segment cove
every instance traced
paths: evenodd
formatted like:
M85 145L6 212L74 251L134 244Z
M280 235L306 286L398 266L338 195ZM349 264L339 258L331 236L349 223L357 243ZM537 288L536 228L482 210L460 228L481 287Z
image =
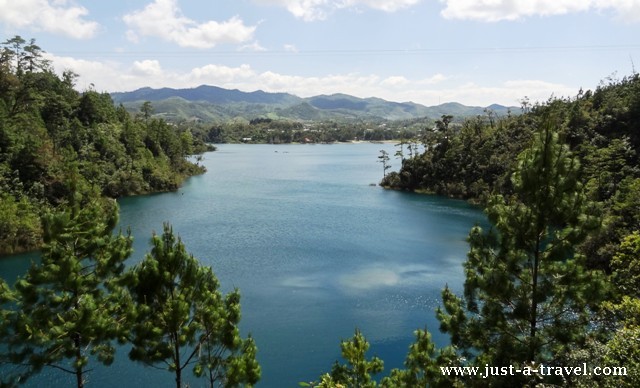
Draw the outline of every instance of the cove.
M468 247L465 240L471 227L476 223L487 224L481 210L462 201L386 190L372 185L382 178L382 165L376 161L380 149L395 154L393 144L362 143L322 145L218 145L218 151L203 155L207 174L190 178L178 192L120 199L120 228L130 227L135 240L131 264L139 262L148 250L152 231L162 231L162 222L169 221L185 243L188 250L203 263L212 266L225 291L238 287L242 295L242 336L250 333L256 340L262 372L260 387L297 387L299 382L315 380L340 357L339 340L351 338L357 326L372 344L368 356L377 355L385 361L385 374L393 368L401 367L415 329L428 327L438 345L445 345L448 339L439 333L434 309L440 304L440 291L446 284L460 293L464 279L462 266ZM111 367L97 366L88 376L87 387L136 386L174 387L175 383L170 373L147 367L128 361L126 344L120 349ZM0 258L0 275L12 282L38 256L31 254ZM27 386L70 386L74 379L58 371L46 370L28 381ZM186 382L192 387L205 386L205 382L186 375ZM397 170L401 161L391 159L392 168Z

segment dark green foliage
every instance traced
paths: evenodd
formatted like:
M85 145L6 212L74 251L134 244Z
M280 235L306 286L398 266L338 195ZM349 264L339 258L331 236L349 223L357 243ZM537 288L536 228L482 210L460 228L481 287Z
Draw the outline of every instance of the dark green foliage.
M194 367L195 375L207 379L210 387L220 386L231 387L240 385L253 386L259 381L261 374L261 369L256 359L257 348L255 342L251 336L243 340L240 335L238 325L241 317L240 310L240 295L237 289L222 298L221 294L217 289L218 283L211 269L207 268L205 273L206 279L205 283L213 286L202 295L204 308L199 309L197 318L201 325L200 344L198 359Z
M326 143L360 141L382 141L386 140L419 138L424 130L425 125L432 125L432 120L425 118L412 120L394 121L365 121L359 120L337 121L328 120L324 121L303 122L281 119L277 120L258 118L250 121L236 120L199 129L195 129L192 133L204 132L207 140L214 143L267 143L271 144L292 143Z
M520 116L508 116L499 117L488 110L485 116L467 119L460 130L449 128L448 120L438 120L435 130L422 140L429 146L421 157L429 161L434 172L423 169L426 176L418 188L444 194L451 194L446 188L446 182L462 182L468 191L462 193L464 198L479 198L479 194L469 190L470 185L481 178L488 186L488 190L508 189L508 179L508 174L515 169L516 156L531 144L531 135L538 124L551 114L558 118L558 129L561 136L585 163L585 170L580 172L585 183L594 178L601 193L598 200L610 198L621 179L630 176L638 176L638 148L640 144L638 125L640 114L640 77L636 74L618 81L614 80L597 88L595 92L581 92L573 99L553 99L544 104L526 108L527 114Z
M132 240L130 236L113 235L112 231L117 222L117 205L109 200L85 199L77 196L71 204L69 211L46 214L43 218L44 241L41 263L32 265L27 274L16 282L14 300L17 308L2 313L7 315L8 329L8 360L17 366L13 377L17 377L22 381L47 366L75 375L78 387L83 386L90 355L107 366L112 363L115 350L112 341L125 339L128 328L126 322L129 304L118 279L124 268L124 261L130 256Z
M0 237L0 251L10 253L18 252L26 247L33 247L38 245L40 241L40 223L38 215L39 207L31 203L27 197L22 197L18 202L13 196L5 194L0 194Z
M486 232L479 227L473 228L469 236L470 250L465 267L466 278L463 298L456 297L447 287L443 292L444 310L438 310L441 329L451 335L452 342L480 365L487 363L494 366L525 365L532 362L548 364L558 360L567 350L567 346L582 343L588 332L591 316L590 306L596 307L604 296L603 275L585 269L584 258L575 254L575 249L598 224L597 210L587 199L582 186L578 180L579 162L561 142L548 120L536 136L533 146L522 153L517 160L518 167L512 178L514 195L510 197L496 195L489 199L486 212L496 229ZM522 376L504 380L500 384L523 384L528 382Z
M531 106L527 100L523 101L523 115L499 117L489 110L485 115L466 120L461 127L453 126L442 119L433 131L429 131L421 139L426 151L405 159L399 172L390 172L381 183L385 187L425 192L467 199L485 204L492 194L510 195L514 192L510 174L517 169L517 156L531 145L534 131L549 116L555 117L558 134L582 163L576 177L583 184L590 199L601 203L603 210L603 227L599 232L593 233L577 249L586 256L588 267L610 271L609 264L622 238L640 227L640 209L637 205L640 174L640 75L635 74L620 80L608 79L594 91L580 91L574 98L550 99L547 103Z
M640 336L640 326L637 325L633 326L629 325L621 328L616 332L611 340L607 344L606 351L603 364L611 367L626 367L627 375L611 376L606 376L604 386L615 388L623 387L628 388L636 387L640 385L640 347L637 343ZM640 303L637 298L635 301L635 312L637 318L640 313Z
M622 366L626 367L628 371L628 376L620 377L613 376L605 379L606 386L615 387L636 387L640 382L640 348L637 342L640 335L640 232L636 231L624 238L611 262L612 275L611 280L616 290L615 299L605 303L605 310L615 318L612 327L614 331L606 345L602 361L604 365L615 367Z
M183 373L190 365L197 376L205 376L209 381L211 387L218 386L229 387L244 383L250 387L260 379L260 368L255 359L256 349L254 341L250 338L242 340L237 326L240 319L239 294L237 290L224 297L219 290L219 283L210 267L202 266L186 249L180 239L175 237L170 226L165 223L163 234L152 236L152 250L139 265L135 266L128 274L129 288L134 301L136 314L132 329L132 349L129 354L132 360L166 369L174 373L177 388L182 387Z
M381 373L384 365L383 361L375 356L370 360L366 359L370 344L358 329L350 340L341 342L341 355L347 364L341 364L336 361L330 373L323 374L317 382L301 383L300 386L310 386L319 388L384 387L388 388L407 387L453 387L462 386L462 382L455 377L444 376L440 368L443 367L460 365L462 360L453 347L447 347L443 349L437 349L431 339L431 334L425 330L419 330L415 332L416 340L410 347L405 363L405 369L393 369L388 376L383 378L379 385L374 379L374 375Z
M513 163L516 155L530 142L532 130L521 116L500 120L489 126L489 117L495 121L494 115L466 120L462 126L452 126L449 116L444 116L436 125L436 129L428 132L420 139L426 151L422 154L416 153L405 159L399 172L389 174L381 185L394 188L420 191L466 199L483 200L492 191L510 192L510 184L506 176L508 172L513 170Z
M33 221L46 211L66 203L72 194L68 189L69 172L73 170L77 184L98 186L101 195L113 197L177 189L186 177L204 172L204 168L187 161L185 156L208 150L203 140L192 134L190 127L177 128L161 120L145 118L134 119L121 107L115 107L109 94L88 90L80 94L74 88L75 74L66 71L60 78L51 70L39 47L17 36L0 45L0 190L0 218L4 225L0 227L5 233L0 233L0 254L38 248L43 234Z
M11 332L11 321L13 314L11 310L11 304L15 302L15 292L7 284L4 279L0 279L0 368L8 368L10 363L9 355L6 349L8 339ZM0 377L0 387L10 387L15 385L20 376L16 374L12 375L4 373Z
M235 290L225 296L219 291L219 283L210 267L201 266L166 224L162 235L153 237L153 249L143 262L124 273L125 261L133 251L131 235L114 235L112 231L117 222L118 209L114 200L100 198L96 192L80 195L86 188L74 186L75 195L65 212L48 212L42 219L44 240L41 263L32 265L28 273L17 281L13 290L0 279L0 365L3 373L0 377L0 386L15 386L47 367L75 375L77 387L84 386L90 360L110 366L115 356L114 342L132 344L130 358L151 365L164 365L176 375L176 385L181 388L182 372L189 367L196 376L206 378L210 387L252 386L260 380L261 369L256 359L257 347L252 337L241 339L238 326L241 318L239 290Z
M366 353L371 345L357 328L354 335L350 340L342 341L340 345L342 358L348 363L342 365L336 361L332 368L331 373L322 376L319 383L305 384L320 387L335 387L371 388L379 385L373 379L373 375L377 374L383 371L384 364L382 360L375 356L370 360L366 360Z
M620 294L633 297L640 298L640 229L624 238L618 250L611 263L613 281Z
M619 247L620 242L628 235L640 229L640 178L635 178L632 176L628 176L621 181L617 187L614 196L604 202L606 210L602 229L597 233L592 234L588 240L581 246L581 250L588 258L589 265L594 268L599 268L609 272L611 271L611 262Z
M437 349L431 338L431 334L426 330L418 330L414 333L416 337L416 341L410 345L409 352L404 363L406 369L396 369L392 370L389 377L385 377L381 382L381 386L390 388L401 387L451 387L462 386L462 382L455 377L444 376L440 368L443 367L461 365L461 357L457 355L454 348L449 346L443 349Z

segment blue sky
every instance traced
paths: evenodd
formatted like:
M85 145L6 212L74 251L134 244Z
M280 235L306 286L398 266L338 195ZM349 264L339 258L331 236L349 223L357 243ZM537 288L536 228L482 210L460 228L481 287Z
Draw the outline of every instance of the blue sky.
M455 101L470 105L484 106L494 103L517 105L525 96L534 101L544 101L553 95L559 97L575 96L580 88L593 89L607 77L620 78L640 69L640 0L208 0L19 0L0 0L0 30L4 41L16 35L37 40L58 73L68 68L79 74L77 89L94 88L99 91L130 91L143 86L185 88L205 84L248 91L288 92L303 97L321 94L345 93L361 97L378 97L397 102L411 101L427 105Z

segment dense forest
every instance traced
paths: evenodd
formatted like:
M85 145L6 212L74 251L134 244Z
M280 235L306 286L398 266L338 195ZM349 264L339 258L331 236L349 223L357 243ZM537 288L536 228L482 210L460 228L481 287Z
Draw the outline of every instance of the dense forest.
M2 44L0 55L0 254L40 248L42 257L11 287L0 277L0 387L23 384L46 366L74 376L78 387L83 387L90 369L89 359L108 366L113 362L116 343L131 343L130 360L172 372L178 387L182 387L182 372L187 369L213 385L255 384L260 377L260 368L255 359L256 347L251 338L241 339L238 327L240 316L240 296L237 290L223 295L212 269L202 265L190 254L167 223L162 234L151 236L152 249L139 265L125 269L125 262L132 253L132 235L112 233L119 218L116 197L177 189L185 178L205 171L204 167L188 161L186 157L212 149L187 127L179 127L152 117L153 106L147 103L141 105L139 114L132 116L121 106L114 106L109 94L90 89L80 93L74 89L75 74L66 71L60 78L53 72L36 43L17 36ZM188 355L181 359L186 348Z
M189 128L180 128L152 117L152 106L145 104L138 115L132 116L121 106L115 106L108 93L101 93L91 89L79 92L74 89L75 73L67 71L60 77L54 73L33 40L28 42L19 36L5 42L0 49L0 252L4 254L37 248L43 242L39 216L47 210L66 206L73 192L95 192L100 196L115 197L161 191L175 190L186 177L204 172L204 168L186 160L185 156L201 152L206 148L203 140L192 134Z
M360 141L378 141L419 138L423 136L428 128L432 126L433 120L427 118L390 121L380 120L376 121L368 120L330 120L319 122L304 122L281 119L277 120L261 117L247 121L241 120L235 120L220 124L199 124L196 130L202 138L213 143L248 143L252 144L261 143L275 144L294 143L326 143Z
M552 99L545 103L531 106L526 102L522 106L523 115L498 118L490 116L481 116L468 120L461 126L451 127L446 120L438 120L435 128L424 137L415 141L424 144L426 151L418 154L403 153L401 171L388 173L380 184L390 188L431 193L469 200L487 205L492 195L512 196L514 192L513 174L519 166L518 155L531 146L538 131L550 121L561 142L567 145L580 164L575 177L584 187L588 199L597 203L602 210L602 228L592 234L580 247L580 251L586 255L591 266L610 272L610 263L620 244L625 238L640 228L640 76L636 74L619 80L611 79L605 81L594 91L580 91L574 98ZM405 148L412 142L406 142Z
M579 91L576 96L533 105L524 100L521 114L497 117L492 111L459 124L446 114L432 124L427 120L398 125L407 132L358 125L350 130L325 122L327 130L315 132L298 124L258 119L248 124L211 127L205 130L172 125L153 117L153 106L145 103L135 116L114 105L108 94L88 90L81 93L74 90L74 73L54 75L36 43L16 37L3 44L0 68L0 247L3 252L40 248L43 258L12 286L0 279L0 386L17 386L47 366L75 376L78 388L85 385L89 360L108 366L114 360L116 344L128 345L130 360L169 371L181 388L186 370L205 380L208 386L252 386L261 379L254 339L239 336L240 296L238 289L223 296L214 273L191 255L169 224L151 238L151 248L140 264L126 268L125 263L132 250L132 235L113 232L119 211L112 197L175 189L185 177L204 171L185 158L206 149L202 139L212 136L240 141L303 141L316 133L314 141L331 141L319 134L343 132L345 140L361 139L358 134L375 133L400 139L396 156L403 163L400 171L386 174L389 155L382 154L385 187L467 199L482 205L493 227L486 229L476 226L470 230L462 296L445 287L437 314L441 331L449 335L451 345L437 349L427 328L417 330L403 366L381 377L385 361L368 355L367 335L356 329L354 336L339 343L343 359L316 380L301 385L323 387L510 387L517 386L636 387L640 385L640 155L640 75L604 81L595 91ZM486 375L451 373L453 367L477 368ZM583 366L609 373L587 374L565 369ZM509 373L510 366L530 373Z

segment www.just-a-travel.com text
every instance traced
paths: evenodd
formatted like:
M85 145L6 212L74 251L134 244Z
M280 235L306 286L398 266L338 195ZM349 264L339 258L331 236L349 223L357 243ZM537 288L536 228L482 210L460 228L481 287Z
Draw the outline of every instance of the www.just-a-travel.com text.
M513 376L519 374L526 376L532 376L536 375L545 376L592 376L627 376L627 367L589 367L584 362L582 366L570 367L551 366L543 365L516 367L512 365L499 367L493 366L486 364L484 368L478 366L474 367L470 366L440 367L442 374L446 376L478 376L486 379L492 376Z

